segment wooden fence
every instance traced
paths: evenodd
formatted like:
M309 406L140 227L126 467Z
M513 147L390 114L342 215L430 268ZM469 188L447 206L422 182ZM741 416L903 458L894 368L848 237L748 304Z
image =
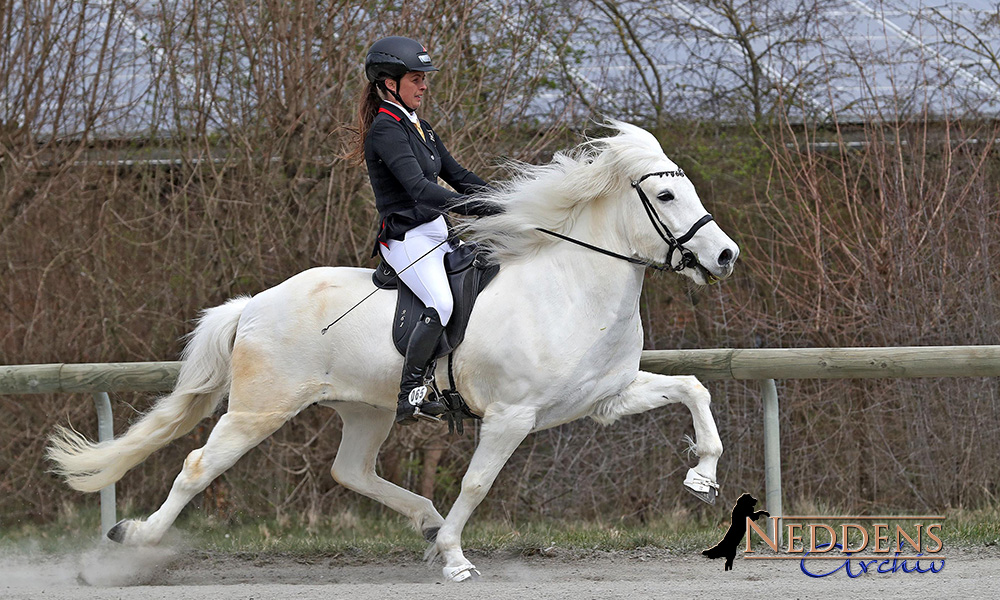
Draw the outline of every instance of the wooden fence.
M643 352L640 369L670 375L694 375L705 380L761 380L764 411L766 505L772 515L781 516L780 437L775 379L835 379L935 377L1000 377L1000 346L929 346L923 347L657 350ZM113 438L111 407L107 392L141 391L146 392L169 391L175 383L181 362L137 362L129 363L56 364L0 366L0 394L65 393L94 393L99 419L99 440ZM114 486L102 491L102 530L106 531L115 523Z

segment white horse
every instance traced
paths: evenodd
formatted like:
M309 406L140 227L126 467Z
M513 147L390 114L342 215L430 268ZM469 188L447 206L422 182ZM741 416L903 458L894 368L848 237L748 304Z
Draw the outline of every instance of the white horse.
M588 416L602 424L671 403L683 402L692 412L699 463L688 472L684 485L708 502L717 495L716 468L723 449L710 408L710 393L692 376L663 376L638 370L644 337L638 308L645 266L658 263L705 285L730 275L740 250L706 213L692 184L664 154L654 136L635 126L612 121L616 135L587 142L545 166L518 165L519 174L489 197L506 211L465 224L464 234L483 243L502 269L479 298L463 343L450 357L458 390L482 419L480 437L454 505L445 519L429 500L380 478L375 469L377 452L393 427L402 358L392 345L391 332L396 292L380 290L322 335L321 330L374 289L369 268L315 267L251 298L240 297L204 312L186 347L177 386L117 440L94 444L75 431L60 427L51 438L47 455L72 488L94 492L116 481L154 451L191 430L229 394L228 408L202 448L190 452L164 504L145 520L122 520L108 536L127 545L155 544L161 539L185 505L247 452L308 406L319 404L335 409L344 421L342 439L331 473L336 481L407 516L432 544L427 555L443 557L445 580L461 581L479 573L462 553L462 529L513 452L528 434ZM539 230L544 229L590 245L586 247Z

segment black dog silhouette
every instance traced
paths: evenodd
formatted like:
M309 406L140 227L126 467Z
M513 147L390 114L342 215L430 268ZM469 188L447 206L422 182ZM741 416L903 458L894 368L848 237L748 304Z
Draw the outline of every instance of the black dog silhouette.
M756 521L760 516L771 517L767 511L753 511L758 499L745 492L738 499L732 510L732 517L730 527L721 541L713 547L702 552L704 556L712 559L726 557L725 571L731 570L735 556L747 529L746 518L748 517Z

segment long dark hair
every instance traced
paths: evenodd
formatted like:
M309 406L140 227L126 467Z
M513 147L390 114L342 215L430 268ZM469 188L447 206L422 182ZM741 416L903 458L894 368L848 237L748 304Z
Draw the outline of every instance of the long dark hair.
M359 106L357 116L357 136L352 150L348 155L348 160L360 165L364 160L364 150L365 140L382 101L378 91L377 83L370 82L362 89L359 99Z

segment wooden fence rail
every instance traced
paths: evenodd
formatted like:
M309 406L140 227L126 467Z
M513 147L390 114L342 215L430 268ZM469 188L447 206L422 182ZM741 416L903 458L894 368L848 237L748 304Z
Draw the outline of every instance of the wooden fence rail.
M817 348L789 349L713 349L657 350L643 352L640 364L642 370L669 375L694 375L705 380L761 380L764 409L766 501L768 510L775 516L782 515L779 416L775 379L835 379L935 377L1000 377L1000 346L926 346L919 347ZM99 417L100 440L113 438L110 402L106 392L161 392L171 390L176 381L181 362L160 362L16 365L0 367L0 394L68 393L87 392L94 394ZM106 532L115 521L114 486L102 491L102 530ZM780 524L774 536L780 541Z
M670 375L694 375L705 380L813 379L1000 376L1000 346L927 346L923 347L760 349L713 349L653 350L643 352L640 366L643 370ZM0 394L61 393L128 391L169 391L175 383L181 362L158 362L51 364L0 366Z

